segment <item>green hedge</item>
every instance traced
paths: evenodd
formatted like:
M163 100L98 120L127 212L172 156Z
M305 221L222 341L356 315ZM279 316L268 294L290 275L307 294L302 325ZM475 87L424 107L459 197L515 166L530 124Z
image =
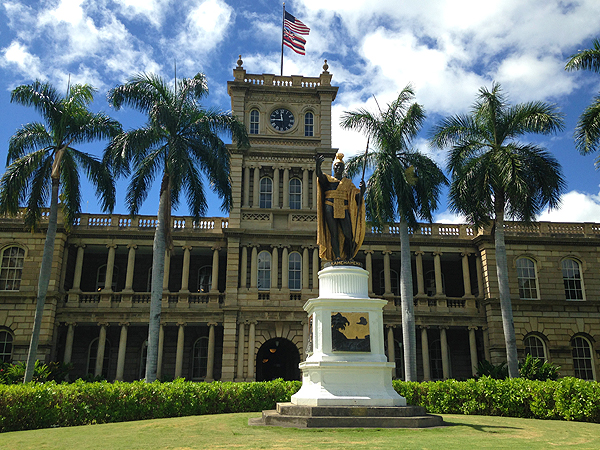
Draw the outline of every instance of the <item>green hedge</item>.
M80 381L71 384L54 382L11 385L0 385L0 432L9 431L66 426L195 415L259 411L274 408L275 403L288 401L301 385L299 381L281 381L246 383L219 382L199 383L178 380L170 383L118 382L102 382L88 383ZM408 404L425 406L430 413L494 415L529 418L584 421L600 423L600 384L571 378L543 382L520 379L495 380L483 376L480 380L427 382L422 383L393 381L395 390L407 399Z
M581 421L600 423L600 384L592 381L586 381L576 378L563 378L556 381L534 381L521 378L499 380L483 377L477 380L458 381L454 380L421 383L394 381L393 386L398 393L406 398L408 404L425 406L429 413L502 416L526 418Z

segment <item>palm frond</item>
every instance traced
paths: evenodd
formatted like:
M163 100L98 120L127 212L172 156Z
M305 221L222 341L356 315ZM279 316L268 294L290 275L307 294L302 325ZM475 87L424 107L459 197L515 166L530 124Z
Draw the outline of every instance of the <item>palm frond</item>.
M600 40L595 38L592 42L593 47L590 49L581 50L570 57L565 66L565 70L569 71L578 70L590 70L596 72L600 72Z
M48 148L52 147L54 143L52 137L44 125L38 122L33 122L24 125L15 132L10 138L7 157L7 165L20 158L30 151L35 151L41 148Z
M96 189L96 195L101 199L101 206L103 211L112 213L116 202L114 180L109 171L107 166L94 156L79 151L75 149L70 148L68 152L76 162L76 166L81 167L84 172Z
M600 148L600 96L597 96L589 106L584 110L579 119L574 133L576 148L582 154L587 154L597 152ZM600 167L598 163L596 167Z

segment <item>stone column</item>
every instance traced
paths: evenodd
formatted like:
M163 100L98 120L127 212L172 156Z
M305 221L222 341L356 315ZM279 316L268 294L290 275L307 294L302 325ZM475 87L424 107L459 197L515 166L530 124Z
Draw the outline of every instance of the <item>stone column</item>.
M118 355L117 362L116 381L123 381L124 372L127 341L128 329L129 323L120 323L121 329L119 342Z
M212 273L211 276L211 292L218 292L219 270L219 253L220 247L213 247Z
M424 377L424 381L431 381L430 359L429 354L428 333L427 331L428 327L421 327L421 335L422 353L422 357Z
M315 247L313 250L313 283L312 288L316 290L317 288L318 290L318 273L320 268L319 259L319 247Z
M176 352L175 377L176 379L182 377L183 365L184 342L185 340L185 323L177 323L178 329L178 334Z
M250 180L250 169L247 165L245 168L244 166L244 173L243 194L243 205L244 209L249 207L249 202Z
M106 246L108 249L108 257L107 261L105 278L104 291L112 292L112 285L114 266L115 254L117 246L116 244L107 244Z
M473 297L471 289L471 284L469 268L468 253L461 253L462 261L463 284L464 286L464 297L467 298Z
M450 379L450 372L448 348L447 341L446 331L447 327L440 327L440 341L441 349L442 363L443 379Z
M482 267L482 263L481 256L479 253L476 258L477 283L478 285L478 296L479 298L483 298L485 297L484 288L483 278Z
M125 288L125 292L133 292L133 283L135 263L135 258L137 246L138 245L132 244L127 245L128 251L128 258L126 275Z
M283 174L283 209L289 209L290 206L289 201L289 168L285 166Z
M368 289L369 295L373 295L373 278L372 261L372 257L373 251L371 250L366 250L364 251L365 255L365 268L369 274L368 283Z
M257 165L254 169L253 191L253 202L252 207L254 208L258 208L259 206L260 183L260 169Z
M244 353L245 335L244 337L245 331L245 324L242 322L240 322L238 328L238 336L237 355L238 359L237 364L237 372L236 381L244 381Z
M387 337L388 343L388 362L395 362L395 343L393 326L388 326L388 333Z
M289 287L289 254L288 247L284 245L282 253L282 289L288 289Z
M247 369L247 381L255 381L255 376L254 374L255 370L255 357L254 353L255 347L255 333L256 321L250 321L249 326L248 356Z
M242 246L241 258L240 271L240 287L243 288L247 288L247 268L248 270L247 261L248 257L247 252L247 246L243 245L245 246Z
M443 296L444 292L443 291L443 283L441 265L441 258L442 252L434 252L434 270L435 278L436 296Z
M303 250L302 259L302 272L301 276L302 278L302 289L309 289L309 250L306 246Z
M77 253L75 267L74 276L73 291L81 291L80 287L82 274L82 271L84 256L85 245L82 244L77 246Z
M470 352L472 371L472 376L476 376L477 374L478 359L477 356L476 337L475 332L478 327L468 327L469 335L469 342Z
M423 260L423 256L424 252L420 251L415 251L416 259L416 263L417 285L418 291L417 296L425 296L425 285L424 281Z
M273 194L272 201L273 199L272 206L273 208L278 209L280 208L279 203L279 198L280 176L280 169L277 167L273 167Z
M162 363L163 359L164 339L164 324L160 324L159 333L158 347L157 368L157 379L160 379L162 376Z
M306 167L302 171L302 196L301 194L302 202L302 206L301 204L302 209L304 209L308 208L308 203L309 205L308 197L309 171Z
M257 288L258 265L258 260L257 262L258 256L257 246L252 246L251 259L251 265L250 284L250 288Z
M278 253L278 246L272 246L272 250L271 273L271 290L274 291L278 289L279 268Z
M205 379L206 382L210 382L214 380L214 367L215 345L215 329L216 323L208 323L209 328L207 360L207 371Z
M171 254L168 248L165 252L164 277L163 275L163 292L168 293L169 289L169 284L170 264Z
M182 278L181 281L181 292L189 292L189 279L190 259L190 255L192 248L191 246L183 246L184 255L183 256Z
M312 203L311 208L315 210L317 203L317 185L316 170L311 170L312 174L311 178L312 182Z
M96 362L94 374L96 376L102 375L105 348L106 338L108 323L99 323L100 328L99 333L98 344L96 358Z
M71 322L73 323L67 323L68 329L67 327L67 332L63 362L68 365L71 361L74 338L74 330L77 323Z
M392 295L391 284L391 278L390 259L391 251L383 251L384 265L384 284L385 290L384 295Z

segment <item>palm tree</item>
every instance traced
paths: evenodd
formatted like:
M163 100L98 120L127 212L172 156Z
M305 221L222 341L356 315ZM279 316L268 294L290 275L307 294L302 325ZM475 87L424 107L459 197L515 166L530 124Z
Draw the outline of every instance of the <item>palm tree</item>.
M575 138L576 148L583 154L594 153L600 149L600 94L594 98L592 103L584 110L580 117L575 130ZM592 49L582 50L571 56L565 67L567 71L580 70L590 70L600 74L600 40L594 39ZM595 162L596 168L600 168L600 157Z
M10 140L7 161L8 169L0 180L0 214L16 215L21 205L25 205L24 221L28 228L34 229L40 222L43 210L50 196L50 207L47 232L38 282L37 302L33 328L24 377L24 382L31 381L35 363L43 313L51 272L60 195L62 209L67 229L74 223L76 216L80 211L81 196L79 174L81 168L95 187L104 211L112 211L115 202L114 183L107 169L98 159L72 147L76 145L113 137L121 131L120 124L102 113L92 114L87 107L93 100L94 89L88 85L72 85L63 98L51 84L36 81L31 84L19 86L12 91L11 101L26 106L31 106L39 112L44 122L29 123L17 130Z
M369 221L378 225L395 223L398 218L400 222L401 262L400 284L405 375L406 381L416 381L416 340L413 297L413 290L409 234L409 227L418 227L418 219L432 221L432 212L436 209L441 187L447 183L446 178L440 168L428 157L410 148L411 141L418 133L425 118L424 108L414 101L414 89L409 85L401 91L396 100L389 104L386 110L374 114L363 109L344 113L341 122L342 127L361 131L372 139L377 150L371 154L354 157L348 162L347 169L350 176L355 175L366 167L375 168L367 184L366 198L367 216Z
M134 77L128 82L109 91L108 99L117 110L126 105L148 115L148 121L143 127L125 132L116 137L106 149L105 161L114 171L116 175L128 175L133 164L133 176L127 191L126 200L130 213L136 216L157 174L162 173L157 220L153 249L150 316L145 380L149 382L155 381L157 374L158 346L165 256L165 252L170 244L169 234L171 206L178 207L180 196L184 192L191 214L196 218L202 217L207 208L207 201L201 176L202 172L207 178L212 190L222 198L222 209L227 212L232 204L229 171L229 153L220 135L227 132L239 146L249 146L245 127L229 114L202 108L198 102L208 94L205 76L199 73L194 78L177 81L173 90L159 76L152 74L141 74Z
M542 102L530 102L510 106L498 83L493 83L491 91L481 87L470 114L447 117L434 127L431 143L438 148L451 147L448 168L452 177L449 198L451 210L463 214L477 228L494 221L494 234L500 302L510 378L519 376L515 334L508 280L508 272L504 233L504 217L531 223L547 204L552 208L557 207L565 185L560 164L548 151L537 145L519 143L516 138L527 133L551 134L563 129L563 116L554 105Z

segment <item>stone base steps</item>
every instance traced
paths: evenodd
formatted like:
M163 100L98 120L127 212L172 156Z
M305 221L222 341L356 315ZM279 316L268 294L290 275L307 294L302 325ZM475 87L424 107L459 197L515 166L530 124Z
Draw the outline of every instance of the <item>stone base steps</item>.
M248 424L254 426L271 426L305 428L419 428L441 426L445 425L441 416L427 414L425 408L418 406L390 407L338 406L302 406L289 403L277 403L277 410L266 410L262 412L262 417L249 419Z

